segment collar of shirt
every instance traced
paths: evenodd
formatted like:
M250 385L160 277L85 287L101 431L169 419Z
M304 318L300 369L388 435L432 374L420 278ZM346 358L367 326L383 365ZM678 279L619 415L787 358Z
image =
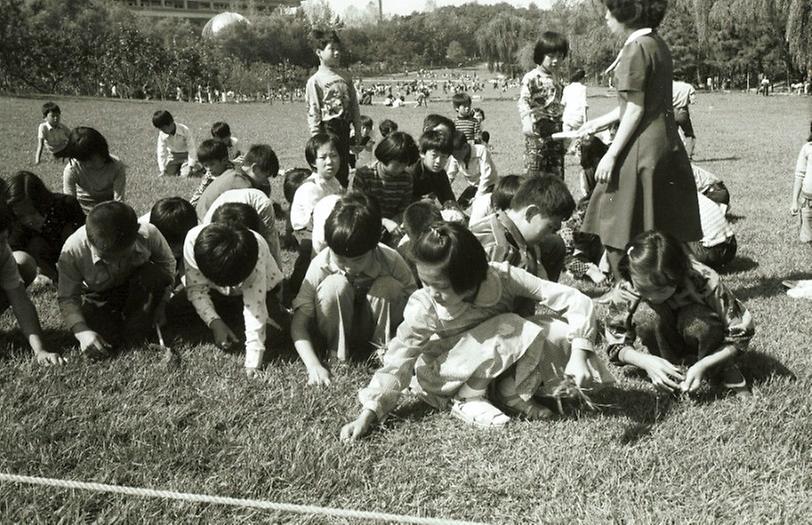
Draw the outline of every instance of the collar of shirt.
M528 248L526 241L521 233L518 229L513 221L508 217L506 213L500 211L496 213L498 222L502 225L521 251L526 252Z
M124 260L133 260L135 254L147 253L149 259L150 252L144 243L145 238L139 229L137 237L130 253L119 261L111 262L102 258L100 252L88 241L88 245L90 248L91 260L95 266L101 262L105 264L118 264Z
M381 262L378 257L379 251L377 246L373 251L372 257L367 267L362 273L353 277L354 279L363 278L375 278L381 274ZM334 255L332 249L328 249L324 266L323 267L328 273L333 274L338 273L346 276L347 274L343 269L339 268L334 259Z
M624 44L616 58L609 67L605 70L604 74L611 73L617 66L621 58L623 51L627 45L634 41L638 38L652 33L653 32L652 28L647 27L636 30L629 35L624 43Z

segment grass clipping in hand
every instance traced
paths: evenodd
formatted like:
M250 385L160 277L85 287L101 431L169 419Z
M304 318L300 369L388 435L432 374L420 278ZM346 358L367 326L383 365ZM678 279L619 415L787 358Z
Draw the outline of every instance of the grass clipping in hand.
M567 399L572 399L589 410L596 410L598 406L590 398L584 389L577 385L573 377L567 374L559 385L555 388L551 396L555 400L559 414L563 414L564 412L562 404L562 400Z

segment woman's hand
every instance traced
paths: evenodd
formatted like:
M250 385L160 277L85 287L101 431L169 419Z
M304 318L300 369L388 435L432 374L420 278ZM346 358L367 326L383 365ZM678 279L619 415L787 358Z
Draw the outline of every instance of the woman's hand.
M611 179L615 166L616 158L613 154L607 153L601 159L595 172L595 179L597 183L608 183Z
M370 410L364 410L358 417L357 419L343 426L340 432L340 438L344 441L355 441L367 435L371 427L374 423L376 419L376 413Z

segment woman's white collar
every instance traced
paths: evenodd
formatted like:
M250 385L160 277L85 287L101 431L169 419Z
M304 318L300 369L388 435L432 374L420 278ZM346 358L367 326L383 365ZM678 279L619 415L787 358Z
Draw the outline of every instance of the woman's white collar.
M604 74L611 73L617 66L619 62L624 48L629 44L634 41L638 38L652 33L652 28L647 27L641 28L634 31L629 35L624 43L623 47L611 65L605 70Z

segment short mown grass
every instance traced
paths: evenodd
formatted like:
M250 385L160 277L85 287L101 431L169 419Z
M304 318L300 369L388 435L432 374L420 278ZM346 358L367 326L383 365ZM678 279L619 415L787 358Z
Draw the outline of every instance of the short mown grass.
M359 444L340 443L337 430L358 412L357 390L367 382L373 368L364 362L334 368L334 385L321 389L307 388L305 371L286 341L270 340L270 361L260 378L246 380L240 354L225 354L213 347L207 330L193 319L177 320L166 332L183 359L179 368L165 367L159 353L145 347L126 350L105 363L84 360L61 324L53 290L32 292L51 346L68 352L70 363L61 368L36 366L9 312L3 316L0 343L0 472L6 472L268 500L500 523L579 522L807 522L812 512L810 339L810 303L786 297L780 283L782 279L812 277L812 251L798 242L795 219L788 214L794 160L807 132L811 109L807 98L703 95L693 110L699 162L723 178L731 191L740 254L724 279L754 314L758 332L741 363L754 391L751 398L726 397L705 389L693 399L658 395L641 374L616 368L619 384L593 396L604 407L598 412L569 411L568 416L546 423L518 422L499 432L480 431L409 399L384 426ZM141 214L160 196L190 194L197 180L157 179L154 155L155 135L149 116L163 106L203 138L214 121L225 120L243 143L271 143L285 168L302 165L306 129L302 104L207 105L58 98L66 124L95 126L109 139L111 150L129 165L127 199ZM254 523L347 523L351 521L8 484L0 484L0 514L3 522L32 523ZM32 165L41 98L0 98L3 177L21 168L36 171L54 189L62 188L59 164ZM486 128L491 131L495 160L502 173L520 173L522 148L515 102L485 100ZM376 121L390 117L416 136L426 109L362 107ZM591 115L610 108L613 98L591 97ZM427 111L451 114L450 102L433 102ZM570 157L567 177L573 188L577 170ZM278 180L273 198L283 201Z

